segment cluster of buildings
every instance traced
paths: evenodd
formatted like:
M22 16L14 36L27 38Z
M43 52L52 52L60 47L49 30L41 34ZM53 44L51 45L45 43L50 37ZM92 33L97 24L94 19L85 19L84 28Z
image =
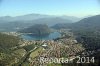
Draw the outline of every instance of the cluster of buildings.
M1 32L4 34L16 36L19 36L20 34L21 33L13 32Z
M36 45L40 45L39 46L44 48L44 52L42 54L38 54L41 55L37 57L42 57L40 56L45 57L55 57L59 58L65 56L65 57L69 57L69 58L73 59L73 56L75 59L75 55L78 53L83 51L85 49L77 42L78 41L74 39L76 38L74 38L72 33L70 32L67 31L69 30L59 30L59 31L61 34L62 35L60 39L59 37L59 39L55 41L56 40L29 40L31 41L27 40L23 40L25 39L19 41L19 47L27 46L32 44ZM21 33L11 32L3 32L3 33L8 35L19 36L20 34ZM71 36L68 38L66 38L66 36Z

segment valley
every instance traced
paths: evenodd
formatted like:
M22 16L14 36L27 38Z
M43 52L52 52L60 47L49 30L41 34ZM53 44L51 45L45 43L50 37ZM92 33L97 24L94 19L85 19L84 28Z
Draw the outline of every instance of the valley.
M0 0L0 66L100 66L100 1L98 0Z
M15 46L10 49L15 51L13 52L19 55L21 55L22 59L20 58L19 60L16 56L15 58L17 58L16 61L19 65L22 64L22 65L28 63L26 64L30 64L34 62L37 62L36 60L34 59L41 57L59 57L57 58L61 57L65 57L67 58L71 57L70 58L76 55L76 54L85 50L84 47L83 47L79 44L77 43L77 39L76 41L72 33L67 30L56 30L60 32L62 36L53 40L23 40L21 39L18 46ZM15 32L11 33L13 32L8 32L7 34L7 32L4 34L16 36L20 35L21 34ZM67 52L65 55L64 53L67 51ZM38 64L39 62L38 60L38 62Z
M10 32L8 31L1 31L0 34L0 64L3 66L30 66L28 65L36 66L40 66L40 65L44 66L48 66L52 65L53 66L57 65L62 66L64 65L69 66L77 65L77 61L77 57L93 57L95 53L96 54L100 52L100 43L99 45L100 35L99 29L98 27L100 19L99 21L99 19L96 20L92 18L96 17L95 18L100 16L98 15L96 16L85 18L78 22L74 23L59 23L52 26L51 27L45 24L35 24L17 31ZM41 58L47 59L48 58L55 59L59 59L64 58L62 59L67 59L68 62L67 63L63 63L59 61L58 62L58 63L49 61L51 60L41 61ZM96 66L96 63L98 64L99 60L98 58L94 58L95 63L91 62L88 64L82 64L82 63L78 64L78 66L80 66L80 64L84 65L83 66L87 65L88 66L90 63L90 65L94 65ZM88 23L88 27L86 29L87 22L91 22L91 23ZM92 22L91 19L92 19L94 21ZM10 62L8 62L9 60L10 58ZM93 23L96 22L96 24ZM41 37L42 35L42 39ZM31 40L30 38L31 36ZM98 55L97 57L99 57Z

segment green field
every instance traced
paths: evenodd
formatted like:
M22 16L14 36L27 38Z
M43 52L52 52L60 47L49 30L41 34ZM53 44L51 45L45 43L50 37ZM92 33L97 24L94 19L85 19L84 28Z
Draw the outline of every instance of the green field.
M22 49L15 50L14 53L21 56L22 58L23 56L24 55L27 53L25 49L22 48Z
M40 47L38 48L30 54L30 57L33 58L37 57L42 51L43 53L43 49L44 48Z
M27 51L33 50L32 49L36 46L33 44L30 45L22 47Z

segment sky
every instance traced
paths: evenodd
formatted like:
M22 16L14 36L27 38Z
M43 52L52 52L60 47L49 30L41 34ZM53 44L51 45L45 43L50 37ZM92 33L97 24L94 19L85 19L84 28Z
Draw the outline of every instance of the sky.
M100 7L99 0L0 0L0 16L17 16L22 15L35 13L38 14L54 15L60 15L71 16L75 16L80 17L94 15L100 14Z

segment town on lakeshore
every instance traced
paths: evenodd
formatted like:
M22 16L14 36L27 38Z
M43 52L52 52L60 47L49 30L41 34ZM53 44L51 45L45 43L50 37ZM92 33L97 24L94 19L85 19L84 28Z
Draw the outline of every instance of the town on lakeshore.
M18 58L17 57L15 62L18 63L19 61L19 64L24 64L22 63L28 62L36 65L37 63L40 64L42 64L38 62L40 61L38 60L37 62L37 58L38 59L41 57L48 58L52 57L53 58L60 58L64 57L70 59L68 60L72 60L75 59L78 55L78 53L83 53L84 55L84 52L82 52L86 49L80 44L79 44L75 38L75 37L72 32L71 32L67 29L62 29L58 30L55 30L61 34L61 37L55 38L57 39L47 40L26 40L23 38L20 39L19 43L20 44L16 46L11 48L11 50L15 50L14 53L19 54L20 54L21 59L20 57L20 59ZM12 32L2 32L3 34L12 35L18 37L24 33ZM29 47L28 49L24 49L24 47ZM45 63L41 63L43 64L41 65L45 65ZM21 61L23 62L20 62Z

